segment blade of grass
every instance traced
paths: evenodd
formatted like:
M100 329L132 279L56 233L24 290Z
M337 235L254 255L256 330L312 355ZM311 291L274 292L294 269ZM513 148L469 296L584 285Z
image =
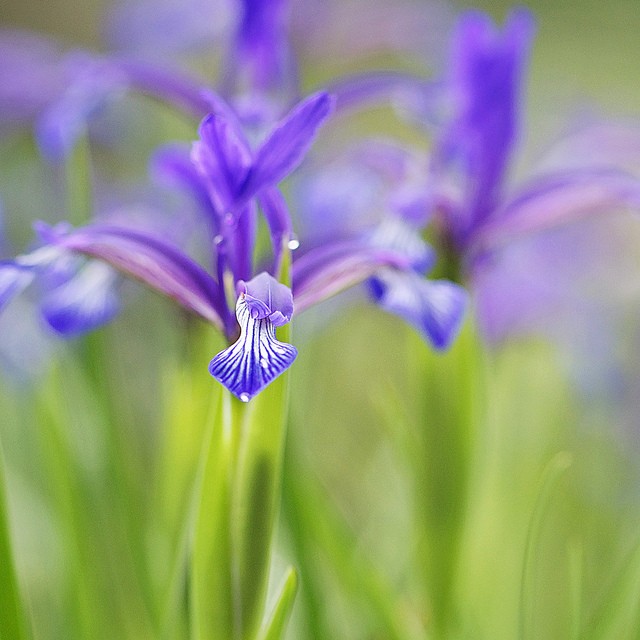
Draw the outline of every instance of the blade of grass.
M27 618L21 595L15 567L10 536L10 526L6 494L4 456L1 445L0 448L0 640L24 640L28 639L27 626Z
M258 640L283 640L286 629L286 626L292 610L297 589L297 575L295 569L289 567L278 590L278 594L270 615L258 636Z
M572 463L572 456L567 452L559 452L552 458L543 471L537 496L533 509L527 532L521 576L520 587L519 632L519 639L524 640L529 637L535 638L533 618L534 614L532 605L534 598L535 553L539 542L546 514L554 491L560 478Z
M304 588L310 588L316 592L311 595L310 610L314 637L331 638L324 617L327 613L315 607L322 599L321 590L314 586L315 572L311 560L320 554L338 580L341 587L350 600L359 604L371 625L375 628L380 636L390 640L405 640L424 637L423 631L419 630L403 605L394 588L377 569L370 559L359 550L355 536L325 495L307 467L302 465L289 450L286 459L285 488L284 492L285 512L289 532L298 551L302 553L298 559L301 569ZM317 629L325 629L324 635L315 635Z

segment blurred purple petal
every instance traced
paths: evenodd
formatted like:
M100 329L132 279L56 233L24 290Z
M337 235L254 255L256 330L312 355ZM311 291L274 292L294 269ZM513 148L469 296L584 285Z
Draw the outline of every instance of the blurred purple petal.
M154 178L159 182L169 186L177 186L190 193L200 208L206 215L212 227L212 235L219 233L220 220L213 208L206 185L191 158L188 146L173 145L160 148L153 156L150 162L150 170Z
M640 211L640 180L626 174L611 170L578 170L574 172L539 180L495 213L491 220L480 229L472 247L478 251L495 249L517 238L576 221L593 215L610 213L631 207Z
M399 316L423 334L435 348L443 350L449 347L460 329L467 303L467 293L462 287L444 280L433 281L427 280L412 272L401 272L388 269L383 269L370 282L370 289L376 301L383 309Z
M374 246L404 255L411 267L418 272L423 273L429 270L434 266L436 259L435 253L414 228L395 216L388 216L381 224L376 227L369 237L369 243Z
M76 275L61 285L49 291L44 297L41 303L42 316L53 330L66 337L71 337L90 331L111 321L119 311L120 307L115 285L117 280L115 272L103 262L91 261L82 267Z
M394 103L416 102L427 103L432 99L433 87L431 83L413 74L391 71L384 72L370 72L342 78L332 83L327 87L327 91L335 97L337 114L345 110L360 108L372 104L378 106L384 101Z
M451 98L454 115L448 129L436 149L436 172L449 171L459 172L457 178L461 183L463 217L451 222L458 227L452 231L458 236L468 234L475 224L487 218L497 203L518 129L519 101L521 78L534 28L532 16L525 9L512 11L501 34L488 17L480 12L469 11L460 19L454 41L452 55Z
M0 130L7 126L30 123L49 103L62 93L65 87L66 77L66 69L62 62L62 52L55 42L37 34L33 33L0 29Z
M257 92L270 93L277 92L284 93L291 92L297 84L297 73L288 38L288 0L243 0L237 3L241 6L241 15L238 24L233 55L228 66L229 71L225 84L235 85L235 89L246 89L250 94Z
M78 56L69 63L74 69L71 80L60 97L50 104L38 119L37 126L37 137L41 150L50 159L59 160L69 153L77 141L84 133L89 119L111 101L120 96L127 89L126 76L112 65L86 56Z
M175 59L176 52L211 51L212 47L230 26L233 17L232 2L228 0L213 2L206 0L120 0L108 14L104 31L108 43L114 48L144 56L149 59L157 60L160 55Z
M24 290L34 279L35 272L32 268L22 267L11 262L0 263L0 311L16 296Z

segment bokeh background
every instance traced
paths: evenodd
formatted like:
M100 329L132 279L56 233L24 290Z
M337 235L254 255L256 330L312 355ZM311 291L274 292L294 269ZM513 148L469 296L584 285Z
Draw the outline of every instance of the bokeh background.
M298 320L293 328L300 355L293 371L284 501L279 547L283 562L292 558L301 567L302 585L290 637L377 638L378 601L394 593L411 627L422 592L410 551L419 544L420 492L407 472L402 433L446 430L449 413L472 398L474 420L469 481L471 488L456 591L460 638L511 638L518 627L524 573L535 638L587 637L612 606L630 612L617 628L612 622L602 638L636 637L640 622L634 603L640 595L638 544L640 508L640 220L621 212L555 231L513 249L514 288L530 279L546 290L550 304L508 318L497 342L482 341L480 360L469 364L469 344L477 341L472 312L461 343L445 356L432 355L409 328L353 298L325 304ZM143 520L156 508L155 473L169 401L168 372L185 367L185 352L204 373L210 354L188 320L169 303L132 286L124 315L97 337L69 346L43 334L23 303L16 303L0 321L4 345L0 427L9 473L9 494L20 570L37 618L49 618L62 638L66 618L59 611L54 585L63 583L68 532L59 524L59 511L79 506L60 504L48 483L58 472L46 454L57 445L39 436L41 375L53 359L59 374L57 393L75 399L67 420L70 455L81 458L88 485L82 504L95 506L83 517L115 532L111 543L85 549L85 562L109 567L109 553L134 567L140 554L163 556L165 539L149 539L148 532L132 543L117 522ZM527 86L524 133L512 179L527 175L558 135L599 116L640 124L640 6L632 0L560 2L525 2L539 21ZM336 41L314 57L310 47L303 53L303 83L309 87L343 72L387 66L438 69L446 56L448 31L457 13L471 5L361 1L340 3ZM28 133L13 133L0 139L0 184L8 241L20 250L27 245L32 219L63 219L64 199L55 185L60 172L39 158ZM114 10L111 2L1 1L1 28L33 29L60 39L65 46L105 50L105 16ZM185 122L134 100L142 128L133 127L117 149L104 151L96 160L109 179L119 179L126 195L146 172L146 156L167 135L189 141L195 134ZM163 52L213 83L219 54L200 46L196 55ZM411 41L410 53L366 46L386 18L399 29L392 39ZM121 608L135 591L126 570L112 569L108 591ZM100 378L116 400L109 415L94 411L96 398L87 390L86 378ZM373 112L352 124L358 134L382 127L395 132L386 112ZM101 352L104 370L78 371L85 350ZM511 4L485 1L472 5L502 21ZM640 168L640 148L630 138L624 161L631 170ZM124 476L104 466L106 448L124 463ZM431 19L406 22L401 11L408 8ZM471 365L480 376L470 387L462 380ZM581 245L580 259L566 260L568 247ZM121 425L111 441L104 420ZM186 452L199 434L184 434ZM541 525L531 525L543 503ZM565 612L578 608L580 624ZM225 22L223 10L208 17ZM375 586L380 575L389 592Z

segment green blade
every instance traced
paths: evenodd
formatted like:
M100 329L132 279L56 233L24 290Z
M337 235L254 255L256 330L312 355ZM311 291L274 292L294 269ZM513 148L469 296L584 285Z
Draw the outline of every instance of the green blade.
M5 480L4 457L0 447L0 640L22 640L28 637L25 623L26 619L20 595L20 591L15 570L10 537L9 521L5 491Z

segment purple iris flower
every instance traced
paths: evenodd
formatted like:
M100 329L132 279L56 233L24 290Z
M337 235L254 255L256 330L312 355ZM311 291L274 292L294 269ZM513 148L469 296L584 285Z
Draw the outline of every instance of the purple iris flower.
M0 270L0 301L5 301L41 273L52 279L67 258L81 256L101 260L89 262L88 267L116 268L174 299L185 308L199 315L222 331L233 344L211 361L210 372L243 401L247 401L290 366L297 355L295 348L277 341L274 328L290 321L293 311L292 291L277 281L283 247L290 241L290 222L284 201L276 187L301 161L322 123L332 110L332 99L325 93L318 93L301 102L274 128L256 150L251 148L237 120L213 114L207 115L200 125L200 139L192 145L191 172L186 175L194 188L207 197L207 228L212 256L210 271L202 267L174 244L153 233L120 225L95 223L75 230L64 226L39 228L44 245L31 253L3 266ZM267 269L255 268L254 261L258 203L264 213L273 243L273 261ZM77 286L66 292L64 283L50 294L60 324L65 328L74 321L72 310L78 311ZM236 299L235 310L228 308L227 298L232 295Z
M526 10L515 10L509 16L503 29L498 29L487 16L475 11L465 13L460 19L454 36L448 77L444 79L442 103L446 108L430 159L424 193L431 199L436 242L450 277L470 282L478 301L479 319L487 335L493 333L489 325L496 321L495 305L488 316L484 311L487 307L482 299L496 298L495 286L508 290L514 281L510 273L498 274L501 267L500 254L506 246L549 229L590 216L632 207L640 208L640 184L637 179L608 163L570 168L540 175L516 189L509 187L508 172L519 137L521 107L520 91L534 30L533 17ZM529 288L530 298L535 298L535 290Z
M452 73L447 81L451 113L435 145L431 169L431 177L444 245L449 247L468 274L490 253L515 240L552 227L617 208L640 206L640 184L632 176L610 166L589 166L548 173L532 180L515 190L507 189L507 173L519 136L520 90L534 29L533 17L525 9L511 12L502 31L498 30L488 17L477 12L467 12L460 20L453 43L451 62Z

